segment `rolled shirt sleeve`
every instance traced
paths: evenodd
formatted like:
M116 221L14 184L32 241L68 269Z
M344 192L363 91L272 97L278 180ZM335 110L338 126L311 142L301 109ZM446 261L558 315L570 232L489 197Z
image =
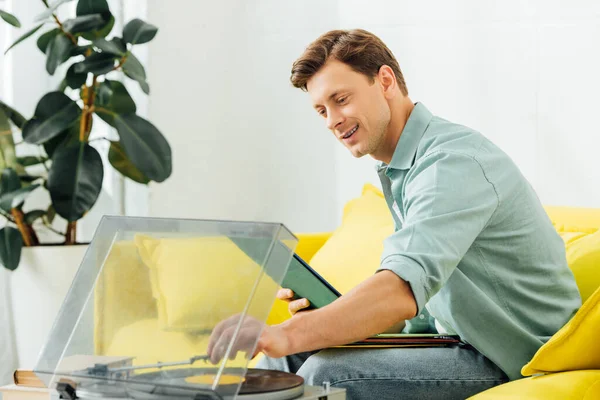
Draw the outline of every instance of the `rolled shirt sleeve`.
M471 155L449 151L436 151L419 159L408 171L391 171L391 173L406 173L403 180L391 178L392 185L391 191L397 206L393 212L401 213L402 226L393 234L384 241L384 249L379 270L390 270L409 283L415 298L419 314L430 298L436 294L448 279L477 237L484 228L499 205L499 198L493 185L487 178L481 164Z

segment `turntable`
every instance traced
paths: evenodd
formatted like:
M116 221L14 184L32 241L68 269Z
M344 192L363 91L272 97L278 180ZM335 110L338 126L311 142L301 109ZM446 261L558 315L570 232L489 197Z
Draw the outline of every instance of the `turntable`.
M272 223L124 217L103 217L76 275L34 369L35 374L62 399L226 400L286 399L345 399L345 390L330 388L327 382L322 387L305 385L302 377L288 373L254 368L255 361L252 356L298 241L284 225ZM220 349L221 359L214 363L207 358L208 348L216 344Z

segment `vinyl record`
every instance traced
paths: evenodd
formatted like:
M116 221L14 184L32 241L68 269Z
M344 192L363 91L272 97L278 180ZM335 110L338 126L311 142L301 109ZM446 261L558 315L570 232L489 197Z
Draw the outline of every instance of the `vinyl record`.
M239 394L264 393L292 388L304 385L304 379L300 376L285 372L273 370L253 369L248 369L245 378L246 378L241 387Z
M183 368L166 370L136 375L126 384L128 393L133 399L158 400L178 398L193 398L198 394L210 395L212 383L218 371L216 368ZM237 396L241 399L292 399L302 395L304 382L303 378L297 375L279 371L255 369L249 369L244 373L243 369L231 369L224 370L220 380L225 383L218 386L217 391L222 397L227 398L236 394L240 380L243 380Z

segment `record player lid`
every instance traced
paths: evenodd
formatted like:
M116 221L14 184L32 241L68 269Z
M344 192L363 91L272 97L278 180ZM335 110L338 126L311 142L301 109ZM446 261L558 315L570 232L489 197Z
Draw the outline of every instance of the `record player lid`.
M243 381L260 333L266 321L297 244L297 238L282 224L274 223L106 216L102 219L82 261L41 353L34 371L47 386L65 391L74 390L79 393L105 394L109 397L130 396L130 392L163 391L188 397L197 393L225 397L236 396ZM206 356L210 346L220 359L213 364ZM206 371L180 379L184 371Z

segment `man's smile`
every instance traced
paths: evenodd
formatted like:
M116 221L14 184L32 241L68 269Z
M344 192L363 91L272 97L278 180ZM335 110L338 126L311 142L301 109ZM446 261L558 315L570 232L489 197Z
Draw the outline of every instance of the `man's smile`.
M358 130L359 126L358 124L357 124L341 136L340 138L344 140L349 138Z

